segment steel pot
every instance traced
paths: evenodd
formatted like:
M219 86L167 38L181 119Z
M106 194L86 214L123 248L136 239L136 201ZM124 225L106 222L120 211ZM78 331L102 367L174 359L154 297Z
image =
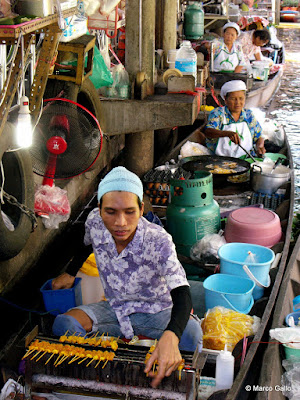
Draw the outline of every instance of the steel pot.
M253 191L268 194L272 194L282 185L287 182L290 178L290 169L284 166L278 166L271 174L272 166L268 165L264 166L256 164L252 164L250 171L250 181Z

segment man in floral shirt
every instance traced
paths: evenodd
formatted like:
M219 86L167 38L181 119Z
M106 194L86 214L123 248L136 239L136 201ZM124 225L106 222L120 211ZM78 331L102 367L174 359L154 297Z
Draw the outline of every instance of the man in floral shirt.
M63 335L68 329L68 334L76 333L84 335L88 332L106 332L112 336L124 336L131 339L134 335L141 335L159 339L157 346L146 366L145 372L149 372L156 359L159 365L159 371L152 384L155 388L164 376L169 376L178 366L181 360L180 349L194 351L201 336L201 328L197 321L189 318L192 305L188 282L183 268L177 258L174 244L170 235L160 226L150 223L143 216L143 184L136 175L122 167L116 167L99 183L98 194L99 208L93 209L86 220L84 240L85 248L78 249L77 254L68 267L66 272L53 281L53 289L72 287L75 276L83 261L90 252L94 252L97 265L107 301L77 307L70 310L65 314L57 316L53 326L54 335Z

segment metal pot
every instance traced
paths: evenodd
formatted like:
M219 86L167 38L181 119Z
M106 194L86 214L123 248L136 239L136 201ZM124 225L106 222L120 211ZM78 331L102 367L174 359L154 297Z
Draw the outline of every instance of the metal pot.
M271 173L272 167L269 166L265 167L256 164L252 164L250 172L250 181L253 191L268 194L272 194L282 185L287 182L290 178L290 169L286 167L282 166L276 168L273 173Z

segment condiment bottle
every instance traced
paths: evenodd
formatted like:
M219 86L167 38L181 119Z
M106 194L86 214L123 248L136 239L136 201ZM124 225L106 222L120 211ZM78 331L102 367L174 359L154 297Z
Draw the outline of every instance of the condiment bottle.
M227 350L227 344L225 344L224 350L220 351L219 355L217 356L216 363L216 390L229 389L230 389L233 383L234 373L234 358L230 351Z

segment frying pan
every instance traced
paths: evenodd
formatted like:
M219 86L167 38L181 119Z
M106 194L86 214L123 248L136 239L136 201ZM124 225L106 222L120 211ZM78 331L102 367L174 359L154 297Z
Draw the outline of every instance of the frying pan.
M207 166L212 165L217 166L221 168L229 169L228 166L224 165L224 162L233 162L237 164L237 165L234 169L235 172L225 174L221 174L213 173L213 177L222 177L226 178L230 176L240 175L246 172L250 169L250 163L244 160L238 158L213 155L206 155L202 156L194 156L182 158L180 161L180 164L184 170L188 171L192 173L202 170L203 171L208 171L212 168L207 168Z

